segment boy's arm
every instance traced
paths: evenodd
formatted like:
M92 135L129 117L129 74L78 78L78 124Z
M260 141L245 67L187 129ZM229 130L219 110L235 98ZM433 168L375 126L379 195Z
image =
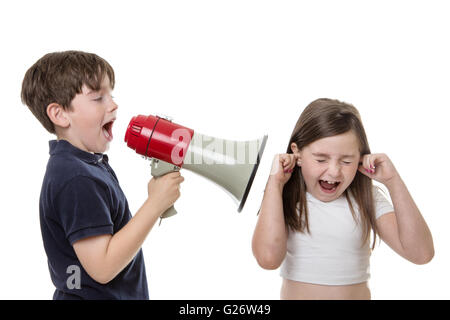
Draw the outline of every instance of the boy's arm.
M179 189L179 184L184 180L177 171L158 178L152 178L148 185L148 191L149 197L144 203L131 220L119 231L113 235L103 235L90 237L74 242L73 247L77 256L86 272L96 281L100 283L105 284L113 279L130 263L141 247L146 237L161 214L172 205L178 198L180 194Z

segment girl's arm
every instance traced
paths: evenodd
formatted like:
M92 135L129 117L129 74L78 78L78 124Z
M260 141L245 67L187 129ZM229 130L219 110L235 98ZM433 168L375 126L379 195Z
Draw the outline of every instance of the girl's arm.
M384 184L388 189L394 208L394 213L381 216L377 221L377 226L380 237L384 241L395 251L407 260L417 264L424 264L430 262L434 255L434 247L431 233L425 221L403 181L390 160L385 154L364 155L363 166L359 168L361 172L371 178Z
M287 230L284 219L282 193L285 184L289 179L295 164L295 160L293 154L283 154L275 156L273 163L271 172L266 187L252 241L252 251L258 263L262 268L271 270L276 269L280 266L286 254L287 236Z

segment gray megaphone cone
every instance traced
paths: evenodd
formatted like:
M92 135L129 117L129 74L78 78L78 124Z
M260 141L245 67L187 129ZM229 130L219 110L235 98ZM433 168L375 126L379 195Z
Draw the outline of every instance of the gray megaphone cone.
M259 165L265 146L267 139L267 134L258 140L246 141L237 141L220 139L197 133L194 133L186 153L184 160L183 168L196 173L215 183L227 191L230 195L238 204L238 212L240 212L244 206Z

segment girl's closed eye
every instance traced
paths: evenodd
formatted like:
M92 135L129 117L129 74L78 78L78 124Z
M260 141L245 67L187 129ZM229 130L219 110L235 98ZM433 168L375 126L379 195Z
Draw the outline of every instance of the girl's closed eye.
M317 159L315 160L319 163L325 163L326 160L322 159Z

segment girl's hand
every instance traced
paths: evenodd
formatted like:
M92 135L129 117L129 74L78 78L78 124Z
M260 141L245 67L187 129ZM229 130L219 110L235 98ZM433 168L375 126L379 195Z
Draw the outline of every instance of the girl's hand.
M358 169L359 171L370 178L375 180L387 186L391 182L400 176L389 158L386 154L367 154L362 157L361 163Z
M274 182L281 186L283 186L290 178L294 168L296 164L296 159L294 154L277 154L274 158L270 175L270 179Z

